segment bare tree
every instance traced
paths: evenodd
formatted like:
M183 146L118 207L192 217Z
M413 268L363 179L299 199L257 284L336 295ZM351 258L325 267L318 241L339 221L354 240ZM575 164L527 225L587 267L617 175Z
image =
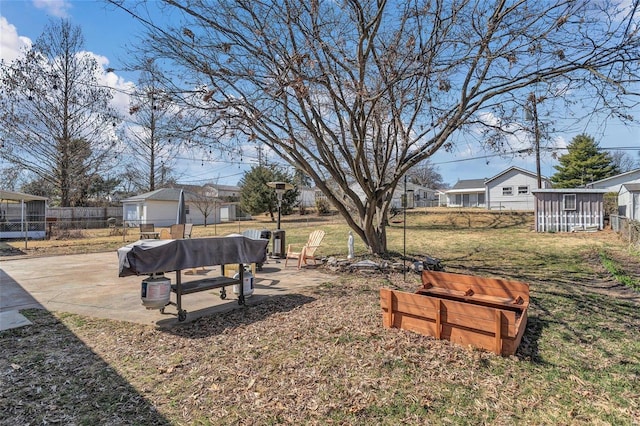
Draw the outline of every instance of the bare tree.
M544 85L557 94L580 91L600 100L599 106L627 119L623 103L637 79L640 60L637 27L629 10L623 15L604 1L476 1L414 0L410 1L350 0L339 2L312 0L248 1L240 0L166 0L162 3L173 13L181 15L177 25L160 28L137 14L148 27L149 39L144 48L150 54L166 59L176 73L174 83L202 90L200 97L183 98L199 117L205 117L220 143L237 144L240 139L263 144L310 177L374 254L386 251L386 216L394 190L404 174L442 148L450 147L457 135L469 130L497 148L504 142L503 132L512 122L522 120L521 105L535 86ZM120 0L109 0L137 15L135 4Z
M617 168L621 173L627 172L640 168L640 152L638 152L638 159L634 159L633 156L626 152L622 151L612 151L611 154L612 162Z
M36 178L53 185L62 206L83 204L88 194L88 189L93 179L108 167L114 159L112 148L115 141L114 128L119 122L116 112L108 105L112 97L109 89L98 84L97 77L99 70L97 61L83 50L83 38L80 28L72 26L67 20L50 23L25 56L8 63L2 62L0 72L0 135L4 144L0 157L32 173Z
M218 190L209 185L203 185L201 188L189 194L187 199L189 203L194 205L202 214L204 218L204 226L206 227L208 223L208 218L213 215L213 220L216 221L216 208L220 201L217 197L218 195Z
M129 114L131 118L125 138L127 149L130 155L130 160L126 168L129 175L135 177L136 187L144 191L152 191L166 184L169 179L176 162L176 156L181 145L181 138L180 123L182 115L171 94L166 91L161 83L162 73L152 59L143 59L137 69L141 71L141 76L137 86L131 96Z
M407 175L412 183L433 189L443 189L447 186L443 181L443 179L436 166L431 163L430 159L426 159L409 171Z

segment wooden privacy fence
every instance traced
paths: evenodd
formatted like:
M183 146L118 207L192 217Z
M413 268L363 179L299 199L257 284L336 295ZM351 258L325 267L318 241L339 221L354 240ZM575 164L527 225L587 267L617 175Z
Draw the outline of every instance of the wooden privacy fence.
M78 229L103 228L107 227L107 220L114 217L120 224L122 220L122 207L49 207L46 213L47 218L55 218L56 226L62 228L74 228Z
M422 271L423 286L414 293L391 290L384 288L380 290L380 300L384 327L395 327L447 340L465 346L471 346L491 351L505 356L514 354L519 346L526 327L529 301L529 287L526 283L442 272Z

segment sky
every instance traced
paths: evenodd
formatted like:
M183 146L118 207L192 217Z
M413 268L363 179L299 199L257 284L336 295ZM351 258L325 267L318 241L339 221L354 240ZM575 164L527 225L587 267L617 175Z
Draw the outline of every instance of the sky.
M6 61L15 58L23 46L29 46L43 31L50 19L67 18L73 25L80 25L85 39L85 48L94 55L103 68L114 68L114 72L104 74L105 84L123 91L133 86L137 75L121 70L128 53L127 45L134 44L142 29L133 18L122 11L99 0L0 0L0 57ZM455 140L454 149L450 152L440 151L431 157L431 163L436 166L445 183L452 186L460 179L491 178L513 165L535 173L536 167L534 155L498 155L483 148L477 139ZM562 150L577 134L584 133L593 136L603 149L620 148L639 162L635 148L640 149L640 125L629 126L615 121L604 122L595 118L553 134L551 145L559 149L556 154L567 152ZM249 152L242 159L221 157L220 161L197 158L189 152L180 157L178 174L180 183L199 184L210 182L226 185L235 185L251 166L257 164L257 158ZM541 154L541 175L551 177L556 171L553 166L558 164L549 151ZM114 105L122 111L128 111L128 98L121 91L114 99ZM529 141L515 142L516 147L528 146ZM640 108L630 113L636 117L640 118ZM273 162L277 158L268 158Z

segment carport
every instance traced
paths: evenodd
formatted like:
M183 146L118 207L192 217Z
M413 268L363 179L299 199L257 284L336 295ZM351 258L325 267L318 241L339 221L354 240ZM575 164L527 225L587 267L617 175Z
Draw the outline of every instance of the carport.
M0 190L0 239L30 239L42 239L46 237L45 221L45 217L47 197L45 197L10 191Z

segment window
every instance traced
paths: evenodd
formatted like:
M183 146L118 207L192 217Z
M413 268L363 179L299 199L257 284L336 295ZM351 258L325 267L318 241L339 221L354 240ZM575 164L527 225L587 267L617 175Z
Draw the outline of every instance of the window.
M527 186L518 186L518 195L525 195L529 193L529 187Z
M563 210L576 210L576 195L574 194L567 194L563 195Z
M189 207L189 206L187 203L185 206L185 214L188 215L190 214Z
M459 206L462 205L462 194L455 194L455 205Z
M513 187L503 187L502 190L502 195L505 196L509 196L513 195Z

